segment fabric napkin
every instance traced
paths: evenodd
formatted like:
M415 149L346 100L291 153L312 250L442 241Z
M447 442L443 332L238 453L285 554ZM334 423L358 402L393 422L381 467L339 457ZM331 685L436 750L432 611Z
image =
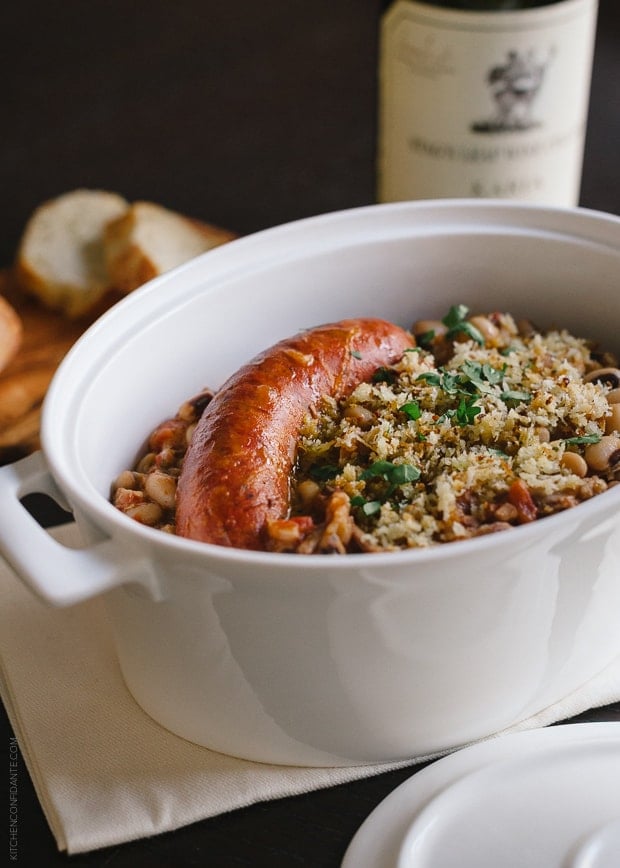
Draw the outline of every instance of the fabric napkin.
M65 609L53 609L36 600L0 558L0 691L43 809L59 849L75 854L165 832L252 803L301 793L365 777L430 758L416 757L405 763L322 769L258 764L212 752L173 735L149 718L132 699L120 674L104 604L100 598ZM513 729L543 726L620 699L620 658L576 693ZM54 529L53 535L65 545L80 547L80 536L75 524Z

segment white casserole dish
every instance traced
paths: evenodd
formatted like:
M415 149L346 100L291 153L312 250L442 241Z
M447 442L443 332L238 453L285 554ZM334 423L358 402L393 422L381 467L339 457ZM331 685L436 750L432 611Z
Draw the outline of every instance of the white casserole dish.
M604 668L620 651L620 485L569 511L505 532L423 551L339 556L302 556L233 550L185 540L137 524L107 502L112 479L131 464L151 429L203 386L215 387L258 351L302 328L346 317L379 316L408 327L415 319L443 316L451 304L463 302L475 310L506 310L542 325L560 325L618 351L620 219L611 215L503 203L446 200L367 207L300 221L229 243L146 285L103 316L75 346L58 369L45 403L41 452L0 471L0 550L33 591L52 605L69 605L104 592L116 636L119 660L129 691L154 720L181 736L218 751L259 761L311 765L328 765L397 760L454 747L503 729L559 700ZM61 547L30 517L18 499L32 491L48 491L69 505L89 546L80 552Z

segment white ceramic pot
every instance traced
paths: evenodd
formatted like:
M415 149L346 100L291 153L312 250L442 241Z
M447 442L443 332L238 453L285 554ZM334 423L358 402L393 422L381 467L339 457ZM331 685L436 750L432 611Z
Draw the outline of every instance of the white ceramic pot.
M103 316L74 347L58 370L45 403L41 452L0 471L0 543L3 553L33 591L54 605L68 605L104 591L116 635L120 664L131 694L155 720L179 735L220 752L267 762L320 765L396 760L458 746L522 720L579 687L620 653L620 486L566 512L505 532L423 551L339 556L306 556L240 551L184 540L141 526L113 508L108 501L111 480L132 463L150 430L204 385L215 387L256 352L299 329L349 316L379 315L408 327L415 319L443 316L451 304L462 302L477 310L499 309L599 339L604 347L618 349L620 246L620 219L608 215L487 202L441 201L367 207L306 220L263 232L217 249L143 287ZM60 492L74 513L89 547L78 552L61 547L25 512L18 499L28 491Z

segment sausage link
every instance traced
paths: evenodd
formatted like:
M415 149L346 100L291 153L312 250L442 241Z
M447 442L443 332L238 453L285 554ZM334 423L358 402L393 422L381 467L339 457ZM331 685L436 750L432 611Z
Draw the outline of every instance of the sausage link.
M197 426L183 464L177 491L177 533L184 537L226 546L258 550L265 549L264 530L267 520L286 518L290 510L290 479L295 459L299 431L306 412L325 394L339 399L349 395L358 384L370 378L377 368L394 363L414 344L409 333L394 325L380 319L353 319L316 327L281 342L257 356L229 379L208 405Z

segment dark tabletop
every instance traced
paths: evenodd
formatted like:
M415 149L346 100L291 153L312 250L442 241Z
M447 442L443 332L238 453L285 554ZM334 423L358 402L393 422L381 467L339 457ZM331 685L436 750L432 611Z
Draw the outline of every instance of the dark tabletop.
M223 3L218 0L130 0L38 2L25 1L3 10L0 61L5 108L0 117L0 265L10 265L25 220L40 201L80 186L115 190L131 200L147 199L245 234L286 221L374 201L374 175L377 29L380 0L239 0ZM375 806L413 771L409 768L306 795L256 805L147 840L70 858L58 853L20 757L19 768L19 863L30 866L210 866L338 866L353 834ZM620 7L616 0L601 0L581 200L584 207L620 214ZM579 720L620 720L619 704L582 715ZM10 727L4 715L0 719L7 771ZM48 524L58 516L40 513ZM6 859L9 864L6 821Z

